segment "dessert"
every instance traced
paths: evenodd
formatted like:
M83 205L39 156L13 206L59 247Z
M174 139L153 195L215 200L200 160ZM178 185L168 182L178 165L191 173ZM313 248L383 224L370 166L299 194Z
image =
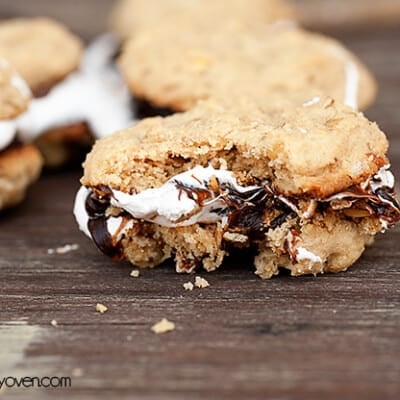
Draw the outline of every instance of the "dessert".
M29 88L23 80L13 69L5 59L0 59L0 210L14 205L20 202L24 197L28 186L37 179L42 167L42 159L38 151L33 146L21 144L16 138L17 128L16 117L27 109L31 94Z
M138 267L153 267L170 258L175 259L177 272L190 272L201 267L208 271L216 270L232 248L254 248L257 253L254 259L256 273L263 278L270 278L284 268L297 275L344 271L354 263L377 233L392 227L400 218L400 210L394 190L394 180L386 154L388 146L387 140L376 124L369 121L360 113L329 98L310 100L299 106L276 111L245 99L232 108L214 101L201 102L189 111L164 118L159 117L146 119L132 127L97 142L85 162L82 186L76 197L74 212L81 230L92 239L101 251L116 260L126 259Z
M80 162L84 157L78 150L79 146L83 147L82 151L86 154L94 140L108 135L118 130L128 127L134 121L130 93L113 63L113 58L118 49L118 42L113 35L105 34L94 41L87 47L83 55L78 69L49 91L46 96L33 100L29 110L18 121L19 136L26 142L35 141L46 155L47 165L56 166L63 164L74 153Z

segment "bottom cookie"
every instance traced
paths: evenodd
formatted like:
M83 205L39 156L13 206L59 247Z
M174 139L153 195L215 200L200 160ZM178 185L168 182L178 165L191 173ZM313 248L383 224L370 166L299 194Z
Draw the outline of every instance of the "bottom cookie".
M42 168L43 160L39 152L34 146L15 144L0 152L0 210L14 205L20 202L24 197L28 186L38 178Z
M94 139L88 126L84 123L75 124L53 129L48 131L37 138L34 143L43 155L45 166L48 168L56 168L67 165L80 165L84 159L94 142Z

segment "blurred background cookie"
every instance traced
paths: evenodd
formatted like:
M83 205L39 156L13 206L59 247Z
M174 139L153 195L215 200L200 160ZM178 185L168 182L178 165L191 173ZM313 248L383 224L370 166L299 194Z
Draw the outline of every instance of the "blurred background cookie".
M76 69L79 64L82 53L82 42L63 26L55 21L45 18L30 19L20 18L21 19L3 20L0 24L0 56L9 60L30 87L34 97L41 97L48 93L50 89Z
M69 162L81 163L95 139L109 135L120 129L128 127L134 120L130 93L115 65L114 58L119 49L119 44L112 34L105 34L98 37L85 48L76 71L72 73L49 91L47 95L34 100L31 104L29 109L18 121L19 136L25 141L34 141L44 154L47 166L57 167Z
M166 0L162 1L152 0L119 0L112 14L111 23L112 30L122 39L126 39L144 29L156 29L166 21L178 28L189 27L195 31L206 30L211 31L222 25L231 29L238 30L259 24L263 25L274 21L295 19L295 11L286 0L251 0L251 6L247 0L230 0L229 4L223 0Z
M16 137L17 129L16 117L26 110L31 94L29 88L19 75L13 70L5 59L1 58L0 61L0 209L12 206L16 204L22 200L29 185L38 178L42 167L42 159L39 152L31 145L24 145L19 142Z
M9 60L30 87L33 97L32 104L39 98L45 98L56 87L78 68L82 54L83 45L80 39L67 30L61 23L45 18L20 18L18 19L4 20L0 22L0 56ZM26 138L25 142L35 142L41 150L48 165L58 165L67 160L59 155L64 148L63 142L67 144L71 135L70 130L77 130L76 126L71 127L67 126L57 133L55 140L53 134L47 135L47 130L40 132L41 136L39 140L33 136ZM77 143L85 139L87 129L80 127ZM59 146L53 146L54 142L58 142ZM76 141L77 135L73 140Z
M329 95L354 108L364 109L372 103L376 94L376 83L371 74L358 58L337 41L327 37L295 28L278 25L274 25L237 32L222 28L211 31L182 30L171 25L164 24L162 28L143 31L130 40L123 49L120 61L121 70L134 95L145 100L158 107L167 107L175 111L187 110L200 100L212 98L222 101L226 99L235 99L243 95L259 99L263 106L272 105L281 98L285 101L299 97L305 101L315 96Z
M35 143L44 156L46 167L56 167L75 162L80 163L96 138L127 127L132 120L131 103L129 92L114 65L113 59L119 48L118 42L110 35L101 36L85 50L81 40L56 21L41 18L4 21L0 23L0 55L10 60L29 85L34 97L28 109L18 121L18 131L20 139L26 143Z

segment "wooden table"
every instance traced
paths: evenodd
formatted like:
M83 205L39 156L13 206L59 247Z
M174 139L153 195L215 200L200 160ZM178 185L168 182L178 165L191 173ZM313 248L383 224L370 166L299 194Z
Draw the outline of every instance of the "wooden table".
M30 192L25 204L0 217L0 377L57 376L71 377L71 388L45 389L10 388L0 391L0 399L51 399L55 398L102 399L325 399L400 399L400 228L377 238L376 242L348 272L332 275L297 278L283 276L267 281L257 278L245 260L231 260L218 271L211 274L199 273L208 279L211 287L187 292L181 286L194 277L175 273L172 264L142 272L139 278L129 277L131 269L127 264L117 265L101 255L76 227L71 211L74 194L79 185L80 170L46 174ZM339 37L376 72L381 89L376 105L367 112L370 118L378 121L391 139L390 157L398 180L400 163L400 30L362 30ZM164 316L176 323L176 330L163 335L154 335L149 328ZM64 254L48 254L48 249L78 243L80 249ZM94 311L97 303L105 304L109 311L102 315ZM5 6L13 3L0 0L0 14ZM57 320L57 326L50 325L52 320Z

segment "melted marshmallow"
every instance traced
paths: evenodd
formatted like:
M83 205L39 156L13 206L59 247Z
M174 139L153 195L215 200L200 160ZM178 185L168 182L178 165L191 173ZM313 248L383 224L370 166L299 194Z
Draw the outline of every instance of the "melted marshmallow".
M385 187L392 189L393 189L395 185L395 181L394 177L392 173L389 169L390 169L390 165L388 164L383 167L374 175L373 180L370 181L370 185L373 192L376 192L376 190Z
M112 63L112 59L118 48L118 43L111 34L107 34L102 36L90 45L86 50L81 63L79 71L71 75L52 89L47 96L33 100L27 113L18 119L19 133L23 141L32 141L46 131L50 129L86 121L96 138L102 138L127 127L133 123L131 107L131 95L121 76Z
M317 96L312 98L311 99L303 104L303 107L309 107L320 102L321 100L321 98Z
M357 64L353 61L351 55L348 51L341 47L337 46L332 46L331 50L334 55L344 62L345 78L345 87L344 104L356 110L358 109L358 101L359 79L359 70Z
M16 135L17 128L17 124L15 118L10 120L0 121L0 151L6 149L13 141ZM29 98L31 97L31 92L26 82L22 79L20 75L13 71L11 78L11 85L15 87L24 97ZM10 68L8 61L4 59L0 59L0 68Z
M90 192L90 190L83 186L79 190L75 198L75 201L73 211L75 218L78 223L80 229L86 236L91 237L88 227L89 218L88 214L86 210L86 199Z
M307 260L313 263L321 263L323 262L321 258L322 257L320 257L308 250L302 247L297 247L297 251L296 258L298 262L302 261L303 260Z
M358 98L359 76L358 68L355 63L351 62L351 63L346 64L345 71L346 76L346 80L345 95L344 104L349 106L356 110L358 109Z
M6 121L0 121L0 151L1 151L7 148L13 141L16 134L16 124L15 120L8 120Z
M73 213L81 231L90 238L92 237L88 228L89 217L86 208L86 201L87 197L90 193L90 190L82 186L77 193L74 205ZM132 220L124 225L124 221L122 217L114 217L110 216L107 220L107 230L113 238L118 232L116 239L118 242L122 237L124 233L132 227L134 222ZM123 229L120 228L123 226Z
M190 198L184 190L179 188L178 182L194 191L199 190L208 190L207 183L215 176L221 185L225 184L229 185L239 192L243 193L254 190L256 186L243 187L238 184L231 171L217 170L210 166L206 168L198 166L190 170L180 174L171 179L159 188L145 190L137 194L129 194L112 189L111 205L122 209L136 219L141 219L164 226L173 227L192 225L198 223L215 223L220 221L224 224L226 220L226 216L223 211L228 208L221 196L211 199L200 206L196 200ZM90 191L83 186L78 192L75 202L74 213L80 228L86 235L90 237L87 226L89 218L85 206L86 199ZM113 221L114 231L118 230ZM112 220L116 217L109 217L108 221Z

